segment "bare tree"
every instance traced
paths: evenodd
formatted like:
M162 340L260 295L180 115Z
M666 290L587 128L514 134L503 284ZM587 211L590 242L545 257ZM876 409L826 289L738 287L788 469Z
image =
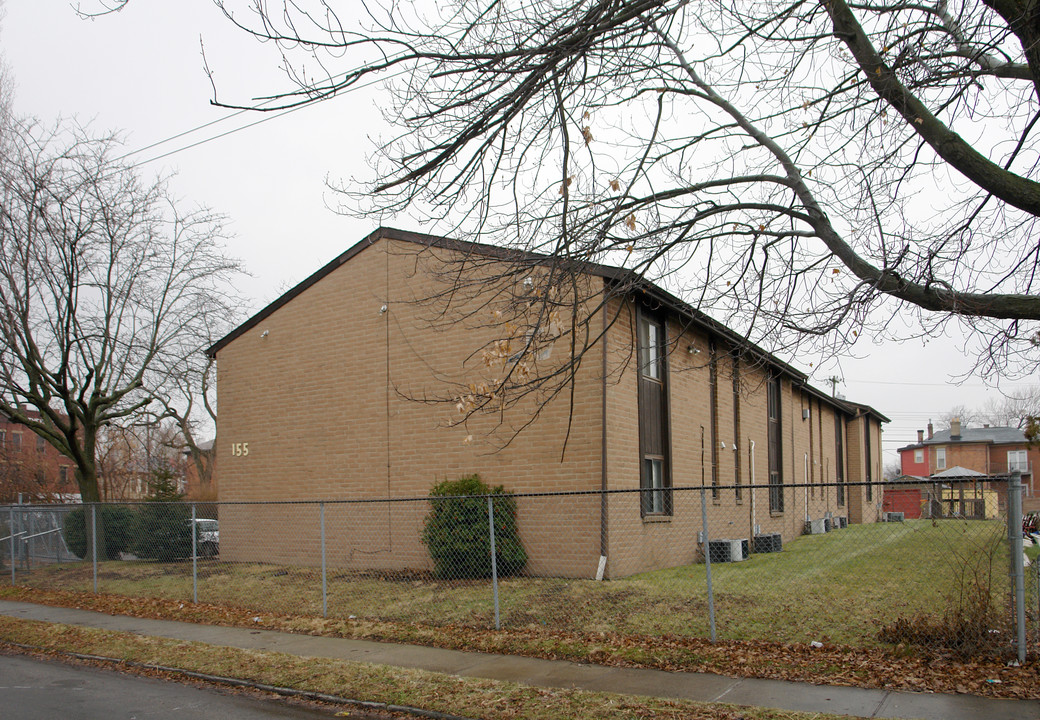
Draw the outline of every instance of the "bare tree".
M935 332L954 318L978 339L979 364L1013 374L1034 368L1040 302L1036 289L1040 192L1032 140L1040 85L1038 37L1024 7L1001 2L849 5L843 0L824 3L529 0L365 5L365 15L346 3L341 13L329 2L219 2L237 26L280 47L294 85L262 110L319 102L375 78L384 78L394 97L385 114L401 131L380 147L373 186L342 185L347 208L381 214L411 209L466 237L493 237L498 243L577 263L606 261L663 283L687 300L776 350L815 338L823 348L844 347L865 328L884 334L895 315L915 316L921 333Z
M953 419L960 420L962 428L980 424L983 420L983 413L979 410L963 404L959 404L952 407L946 412L941 415L939 419L940 427L951 429Z
M170 371L163 392L156 394L159 413L152 421L160 424L165 419L172 420L178 432L168 434L166 442L189 458L199 482L196 499L216 500L214 481L215 447L211 439L207 440L207 434L214 432L217 418L215 390L216 372L216 360L196 351ZM216 326L223 328L223 332L213 332L213 325L200 323L196 330L211 330L200 337L199 347L208 347L232 328L229 322L237 315L229 311Z
M99 480L104 501L139 500L148 494L154 473L159 472L169 473L181 489L187 485L186 471L187 462L183 452L184 441L176 424L169 421L159 423L144 415L141 422L125 425L106 425L99 434L98 447L98 460Z
M215 306L225 305L229 277L237 271L237 263L223 255L221 218L206 209L185 210L175 203L163 181L146 182L132 167L116 159L121 147L113 136L95 136L80 128L47 130L33 122L13 122L0 167L0 411L34 431L75 463L78 487L84 502L100 501L97 459L99 435L108 424L124 423L147 408L167 385L172 374L201 351L195 328ZM26 407L39 410L40 418L26 411Z
M1028 388L1010 391L997 398L991 398L980 411L983 422L999 427L1013 427L1025 430L1031 418L1040 417L1040 387L1033 386Z

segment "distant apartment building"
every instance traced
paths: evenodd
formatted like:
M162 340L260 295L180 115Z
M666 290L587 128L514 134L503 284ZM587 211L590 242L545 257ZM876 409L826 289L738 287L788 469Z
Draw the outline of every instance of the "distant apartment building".
M78 500L79 496L74 464L43 438L37 435L29 428L0 415L0 502L16 502L20 499L25 502L48 502ZM27 411L30 417L39 418L39 412Z

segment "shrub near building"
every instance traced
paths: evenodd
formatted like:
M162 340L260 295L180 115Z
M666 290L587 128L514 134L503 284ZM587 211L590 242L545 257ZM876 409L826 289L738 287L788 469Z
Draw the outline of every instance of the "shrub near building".
M518 533L516 518L516 501L502 486L490 487L481 480L479 475L474 474L451 481L447 480L434 485L430 493L432 510L425 520L422 538L434 563L435 574L442 578L478 578L491 576L491 550L487 496L492 494L495 530L495 552L497 572L500 576L517 574L522 570L528 559Z
M115 505L98 505L94 525L92 525L90 509L77 508L64 515L62 532L67 548L78 557L82 559L87 555L89 545L88 536L92 531L96 531L99 537L104 537L104 553L99 553L99 559L118 560L121 553L129 550L134 532L135 517L133 511L127 507Z
M192 549L191 507L183 501L183 495L179 493L172 472L167 469L158 469L153 471L150 481L150 494L145 503L138 509L136 530L132 552L139 558L166 561L190 557Z

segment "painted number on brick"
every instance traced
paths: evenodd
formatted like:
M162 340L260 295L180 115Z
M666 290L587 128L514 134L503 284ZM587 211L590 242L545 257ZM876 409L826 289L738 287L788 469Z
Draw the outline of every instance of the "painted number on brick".
M240 457L244 457L249 455L249 442L243 443L232 443L232 456Z

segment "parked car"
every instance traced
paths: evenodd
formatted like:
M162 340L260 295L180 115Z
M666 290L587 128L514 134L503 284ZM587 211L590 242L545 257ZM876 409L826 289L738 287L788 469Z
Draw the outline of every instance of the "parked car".
M213 519L196 519L195 523L197 535L196 539L198 555L202 557L213 557L219 554L219 524L217 520Z

